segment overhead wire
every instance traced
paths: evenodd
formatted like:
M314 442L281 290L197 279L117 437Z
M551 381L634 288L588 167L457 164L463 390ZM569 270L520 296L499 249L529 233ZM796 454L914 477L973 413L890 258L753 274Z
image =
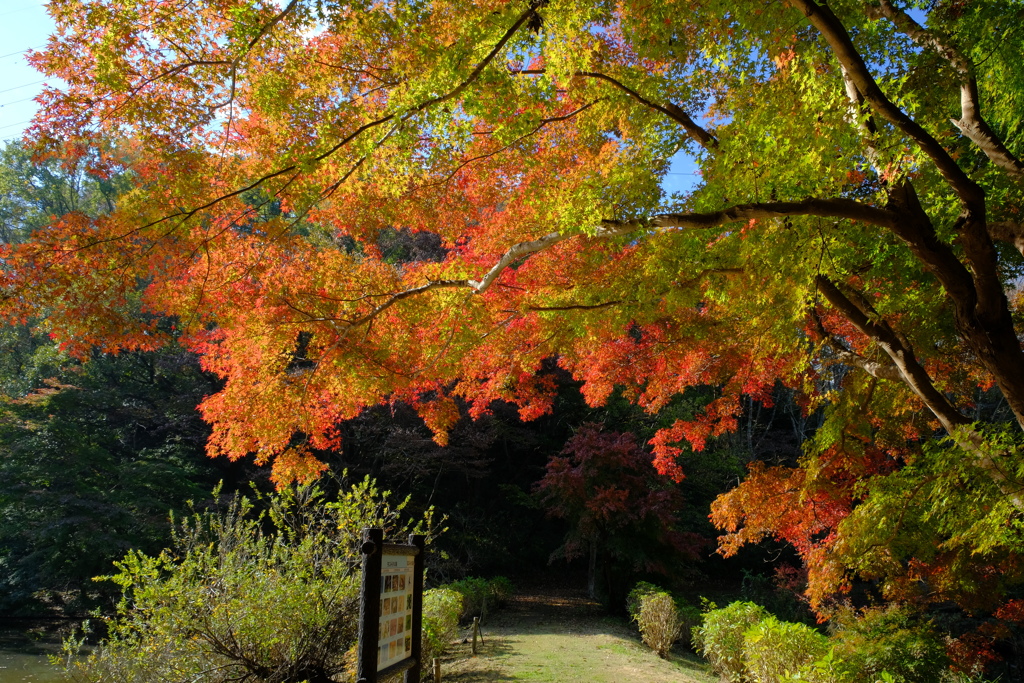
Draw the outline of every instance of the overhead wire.
M13 56L26 53L27 51L38 49L46 45L37 46L26 48L22 50L12 52L2 55L0 55L0 59L2 59Z
M23 88L43 83L47 79L40 79L40 80L33 82L12 87L4 90L0 90L0 94L9 92Z
M0 130L11 128L18 126L23 126L31 122L31 120L28 120L17 123L4 125L5 126L0 126Z
M0 17L36 8L38 7L38 3L31 3L15 9L0 13Z

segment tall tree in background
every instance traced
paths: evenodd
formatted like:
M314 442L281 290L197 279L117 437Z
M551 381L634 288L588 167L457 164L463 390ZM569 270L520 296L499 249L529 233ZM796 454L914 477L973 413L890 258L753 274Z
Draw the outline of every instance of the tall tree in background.
M579 380L590 403L603 403L616 387L653 413L690 386L718 387L702 415L666 426L652 440L659 470L680 478L676 455L736 427L743 399L768 403L778 382L795 391L807 411L827 405L827 416L797 473L765 470L755 493L781 488L800 506L799 519L765 518L736 544L765 534L806 539L805 558L823 567L855 503L872 495L858 480L882 481L915 466L923 483L906 495L878 494L897 509L922 506L970 524L934 530L969 553L1012 552L1024 502L1019 444L1024 415L1024 369L1013 286L1022 273L1020 118L1024 88L1021 9L1014 3L781 2L365 2L222 0L53 0L58 32L33 62L68 87L46 91L32 134L44 154L99 144L118 151L93 160L94 174L128 159L139 183L107 217L68 214L4 253L4 309L15 320L46 310L67 349L155 349L169 334L129 304L140 295L145 312L176 317L184 340L226 384L201 407L213 427L209 453L272 462L279 481L310 476L322 468L308 450L337 445L336 424L368 405L403 399L413 404L443 443L461 397L478 416L495 400L514 401L526 418L549 410L555 386L537 370L552 356ZM400 263L381 254L381 233L405 229L437 234L442 248L436 258ZM696 162L702 182L685 196L665 197L658 187L673 158ZM950 505L942 493L960 482L984 488L989 502L976 509ZM752 510L734 499L725 526L739 532ZM993 386L1005 413L979 410L980 389ZM882 564L906 566L892 544ZM842 588L846 569L837 569L824 584ZM939 431L952 442L919 447Z
M566 444L562 452L549 460L545 476L538 482L537 491L551 516L566 519L571 527L556 555L568 559L588 555L588 595L597 597L597 572L599 555L604 566L605 580L601 589L606 596L613 588L612 572L623 568L627 576L641 572L655 573L670 578L683 574L677 565L684 561L695 562L707 540L695 533L680 531L676 516L682 505L680 493L666 478L660 477L651 465L651 458L636 442L635 436L629 433L604 432L599 425L585 423ZM622 600L610 600L610 604L619 604Z
M92 582L92 577L111 571L112 563L131 548L157 552L169 539L168 509L183 509L186 500L205 498L219 476L232 475L202 456L208 430L195 409L197 402L218 388L216 378L201 371L195 356L174 343L152 353L91 354L86 363L67 356L49 336L46 309L30 320L0 327L0 568L0 607L2 611L80 613L111 597L112 589ZM114 209L117 195L131 180L122 173L97 177L86 170L98 154L95 150L71 161L56 158L33 164L25 147L10 142L0 151L0 238L5 244L22 243L56 216L76 211L94 218Z

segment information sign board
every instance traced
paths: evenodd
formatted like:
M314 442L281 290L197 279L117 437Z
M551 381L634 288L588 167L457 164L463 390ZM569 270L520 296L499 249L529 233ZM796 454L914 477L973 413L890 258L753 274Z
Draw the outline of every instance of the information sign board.
M382 565L380 581L380 605L377 670L380 671L397 662L407 658L412 648L413 584L413 575L415 556L400 554L389 554L382 554Z
M419 683L421 645L424 536L410 535L408 544L383 543L383 532L379 529L364 529L363 554L363 569L360 610L357 683L372 683L405 671L405 683Z

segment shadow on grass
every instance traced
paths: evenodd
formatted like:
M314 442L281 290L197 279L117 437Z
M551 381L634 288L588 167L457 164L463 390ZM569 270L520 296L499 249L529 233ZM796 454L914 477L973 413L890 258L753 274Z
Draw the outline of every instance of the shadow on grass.
M470 644L461 644L448 653L442 660L442 680L446 682L451 681L461 683L481 683L489 681L515 681L520 679L509 675L502 670L501 660L513 654L514 649L505 638L494 635L490 636L485 635L485 640L477 645L477 655L472 655ZM494 660L491 666L489 660Z
M677 645L673 650L669 652L666 660L682 670L699 674L707 675L708 671L708 666L704 659L698 655Z

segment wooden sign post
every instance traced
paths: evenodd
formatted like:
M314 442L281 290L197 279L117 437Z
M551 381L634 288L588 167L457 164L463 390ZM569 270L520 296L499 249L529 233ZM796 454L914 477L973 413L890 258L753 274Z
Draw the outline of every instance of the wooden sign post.
M357 683L374 683L404 671L404 683L420 683L423 575L423 567L425 536L410 534L407 544L384 543L382 529L363 529L363 567L360 606Z

